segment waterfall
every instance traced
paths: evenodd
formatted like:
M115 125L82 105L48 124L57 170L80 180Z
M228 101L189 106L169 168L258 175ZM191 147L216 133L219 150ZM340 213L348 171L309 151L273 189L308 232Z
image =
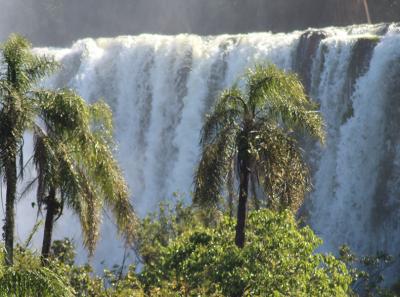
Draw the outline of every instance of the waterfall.
M221 90L233 84L246 69L258 63L273 63L286 70L298 72L309 94L319 103L327 127L327 139L325 147L311 143L305 144L308 159L312 168L314 188L307 198L304 208L311 226L324 241L323 250L335 252L341 244L349 244L357 253L370 254L380 249L396 255L400 241L400 116L400 85L398 81L400 70L400 28L397 24L387 25L383 24L301 31L285 34L259 33L202 37L191 35L164 36L156 35L123 36L115 38L85 39L75 42L71 48L37 48L38 53L54 55L63 65L61 71L46 83L55 86L67 86L75 89L90 102L103 98L109 103L114 112L119 160L133 194L132 200L138 213L142 216L156 209L159 200L170 198L174 192L184 193L189 200L194 169L199 157L199 135L203 120ZM110 249L118 247L119 243L115 243L113 227L106 224L98 252L98 259L110 258ZM69 235L70 224L58 223L58 228Z
M199 158L199 135L205 114L209 111L219 92L236 81L238 77L257 62L272 62L287 70L291 69L292 61L300 31L289 35L276 35L265 33L244 35L207 37L184 35L173 36L143 35L135 37L120 37L113 39L87 39L76 42L70 49L37 49L42 53L54 55L63 65L62 71L47 83L53 86L68 86L77 90L79 94L91 102L103 97L111 106L115 115L116 139L119 147L118 156L134 196L133 201L140 216L154 209L160 200L169 197L175 192L190 195L193 178L193 171Z

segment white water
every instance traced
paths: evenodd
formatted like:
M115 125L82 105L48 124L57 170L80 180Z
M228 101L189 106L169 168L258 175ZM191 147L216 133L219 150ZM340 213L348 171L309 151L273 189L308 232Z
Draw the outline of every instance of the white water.
M205 113L209 110L219 91L233 83L248 68L259 62L271 62L290 71L298 58L296 53L302 31L289 34L275 34L265 33L203 37L189 35L169 36L147 35L109 39L87 39L78 41L69 49L37 49L42 53L50 53L63 63L64 69L49 82L57 86L68 86L74 88L90 102L103 97L112 107L115 115L116 137L119 147L118 157L133 194L133 202L140 216L155 209L159 200L171 197L174 191L190 195L193 173L199 154L199 134ZM314 189L306 204L311 226L325 241L324 250L335 251L340 244L347 243L357 252L369 254L379 249L396 255L400 241L399 231L400 171L400 139L399 135L400 89L396 84L400 71L400 30L392 24L371 53L370 65L350 88L349 67L356 67L353 49L359 38L371 39L380 27L368 26L325 29L326 38L322 40L312 57L311 94L319 103L326 122L328 137L326 147L314 147L308 151L314 171ZM106 224L96 259L108 259L107 264L112 264L120 255L116 248L121 244L115 240L112 225ZM73 227L65 220L58 225L60 236L76 234L78 226Z
M199 134L205 113L208 111L219 91L233 83L249 67L260 61L270 61L286 69L290 69L293 55L300 32L289 35L273 35L264 33L232 36L203 37L187 35L171 36L145 35L134 37L120 37L113 39L86 39L78 42L70 49L42 49L43 52L55 55L69 69L64 69L59 76L54 77L51 84L58 86L67 85L75 89L90 102L104 97L114 110L116 129L116 138L119 145L119 158L134 195L133 202L141 215L155 209L160 199L171 197L172 193L177 191L189 195L192 183L193 171L199 156Z

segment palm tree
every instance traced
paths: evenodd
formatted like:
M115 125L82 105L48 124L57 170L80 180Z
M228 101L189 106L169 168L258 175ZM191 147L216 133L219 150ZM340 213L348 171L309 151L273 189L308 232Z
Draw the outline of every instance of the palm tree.
M34 162L38 173L37 180L37 197L39 209L43 206L47 208L42 249L42 258L45 263L50 251L54 221L61 216L64 204L76 213L80 220L85 246L92 256L98 237L103 207L111 208L119 231L124 235L127 242L132 243L136 225L136 218L130 203L127 186L116 161L113 156L112 127L112 113L108 106L101 101L90 106L80 97L68 89L55 92L40 93L40 117L43 123L34 127Z
M31 53L31 45L26 39L18 35L11 35L1 49L2 58L0 72L0 175L3 176L6 184L6 206L5 223L3 228L6 252L5 261L7 265L13 265L13 248L15 219L14 218L14 207L16 195L17 173L17 163L18 155L21 165L23 162L22 150L23 140L23 133L32 124L35 114L35 96L32 90L37 82L54 69L56 65L53 61L44 57L37 57ZM22 174L23 166L21 166L21 176Z
M195 176L194 203L205 206L218 204L220 194L223 190L233 170L236 174L239 184L239 201L237 211L237 221L235 242L238 247L243 248L245 241L245 226L247 202L249 194L249 181L256 181L257 185L252 188L253 196L262 189L268 207L278 209L288 208L297 209L310 185L307 167L303 161L302 155L293 134L293 130L306 133L322 141L324 138L323 121L316 109L317 105L310 101L296 75L286 73L271 65L266 67L258 66L253 70L249 70L245 78L245 93L236 85L223 92L217 101L213 111L206 119L201 136L202 155Z

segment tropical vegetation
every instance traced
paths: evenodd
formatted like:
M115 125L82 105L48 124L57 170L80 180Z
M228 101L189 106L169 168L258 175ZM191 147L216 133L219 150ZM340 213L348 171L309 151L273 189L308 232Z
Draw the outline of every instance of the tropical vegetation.
M345 265L333 257L315 253L315 250L321 242L308 227L298 228L294 218L290 211L284 211L279 213L268 210L253 211L249 216L247 234L249 244L241 249L234 244L235 230L235 221L228 217L222 218L215 228L208 228L200 227L188 230L160 250L159 260L146 265L141 276L146 284L145 289L160 286L170 287L179 292L181 296L348 296L352 279L348 273Z
M186 206L180 201L176 203L162 203L159 211L150 214L140 222L140 230L135 250L139 256L138 264L143 267L139 271L135 265L119 264L97 276L89 265L79 265L74 262L75 252L73 242L67 239L54 241L50 253L46 268L41 267L41 257L24 246L18 246L15 250L15 265L11 267L3 267L0 283L0 292L10 292L10 288L18 288L21 296L30 296L31 292L50 292L39 296L89 296L93 297L158 296L215 296L357 296L352 290L356 288L367 296L397 296L395 292L382 289L378 279L382 261L388 261L387 257L380 255L373 257L363 257L363 262L368 264L364 271L360 270L360 263L347 247L343 247L340 252L340 260L332 256L319 253L314 250L321 242L308 227L300 227L289 210L279 213L269 210L250 212L247 235L249 242L242 250L234 244L235 228L234 220L228 215L220 215L217 221L205 222L203 210L190 206ZM22 274L31 276L27 281L22 282ZM60 286L64 288L64 295L60 294ZM370 268L376 265L380 266L378 270Z
M202 223L200 210L178 204L174 208L164 212L162 224L154 215L142 221L141 238L145 236L155 237L163 230L170 230L168 242L160 243L152 255L142 262L143 269L138 273L133 265L126 272L120 273L127 268L117 266L112 271L105 271L103 277L91 276L91 267L74 265L74 252L70 240L56 241L53 246L47 266L43 268L39 257L28 250L20 247L16 248L16 264L9 268L5 267L0 278L0 292L11 292L16 287L23 293L14 296L28 296L37 292L50 292L41 296L198 296L349 296L352 279L344 263L332 256L315 253L315 250L321 242L308 227L299 228L290 211L278 213L268 210L261 210L249 214L248 236L251 243L241 250L234 244L235 228L234 221L228 216L223 216L216 222L214 227L207 227ZM149 251L153 243L142 241L139 251ZM65 287L63 294L59 293L61 287ZM184 222L189 223L185 229Z
M202 154L194 179L193 203L188 205L179 200L175 203L162 202L159 210L140 220L135 216L126 182L114 156L115 149L111 110L103 101L89 104L71 89L50 90L40 87L41 80L58 66L51 58L33 55L29 41L18 35L12 35L1 48L2 62L0 69L0 173L6 185L6 207L4 233L4 245L0 245L0 296L25 297L97 297L154 296L159 297L200 296L227 297L258 296L355 296L354 288L368 296L395 296L393 292L381 289L373 269L391 261L386 255L358 259L344 246L337 257L317 251L322 242L308 226L301 225L296 217L296 212L311 186L308 169L299 144L305 137L322 142L324 138L323 120L317 111L317 107L306 95L297 77L272 66L258 66L248 71L243 80L222 93L210 115L206 118L201 137ZM70 239L53 240L54 224L63 213L67 207L79 218L82 231L82 240L90 255L94 253L104 209L112 210L118 232L125 240L127 254L131 253L137 261L127 261L127 256L122 263L97 275L90 264L75 264L75 245ZM14 244L15 210L18 180L24 180L25 163L22 152L27 130L34 137L34 145L31 159L37 175L27 183L24 193L36 188L38 213L46 212L41 254L29 246L41 224L36 224L26 243ZM360 262L370 264L369 273L360 270ZM237 219L233 218L232 211L237 208Z
M203 206L216 206L220 201L220 193L225 189L232 191L233 178L239 182L236 232L235 241L238 247L243 247L245 242L245 223L249 194L253 195L258 205L258 200L263 199L266 206L279 211L288 208L297 210L310 186L309 173L293 131L303 132L321 141L324 139L323 122L316 105L306 95L303 87L296 75L287 73L271 65L266 67L258 66L254 69L249 70L245 77L245 90L243 91L236 85L222 93L215 106L214 111L207 117L203 127L201 140L202 154L195 178L194 202Z
M37 199L40 212L45 205L47 210L42 249L42 258L47 258L50 248L54 221L61 216L65 204L78 215L81 223L84 243L92 256L99 233L99 228L104 205L110 208L116 219L118 229L125 237L128 243L133 243L136 221L126 183L113 155L112 126L112 118L111 111L105 103L100 102L90 106L71 90L47 90L37 86L41 79L57 66L51 58L35 56L31 51L31 46L26 39L18 35L12 35L3 46L2 53L5 69L1 75L0 88L0 126L1 172L6 182L6 219L4 230L6 254L4 259L8 265L13 265L14 212L17 178L17 155L20 154L19 177L23 178L23 171L26 166L23 160L23 135L26 130L32 132L34 137L33 161L38 173L37 177L29 183L28 189L37 184Z

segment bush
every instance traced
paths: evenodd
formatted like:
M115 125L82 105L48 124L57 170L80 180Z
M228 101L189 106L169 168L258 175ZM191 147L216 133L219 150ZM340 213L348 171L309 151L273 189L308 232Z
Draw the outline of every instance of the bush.
M351 292L350 285L352 280L346 268L345 264L330 255L324 255L314 252L321 242L308 227L299 229L293 215L288 211L277 213L267 210L250 213L247 228L247 241L244 248L240 249L234 244L235 224L232 219L225 218L213 229L198 226L192 230L184 232L165 247L160 247L158 261L146 264L142 273L141 278L148 292L165 289L165 283L180 296L323 296L348 296Z
M28 297L32 296L55 297L75 297L73 288L69 284L67 277L63 274L63 270L61 266L55 263L51 267L42 267L41 264L40 258L30 251L17 246L14 252L15 257L13 266L5 266L3 260L6 251L0 246L0 297Z

